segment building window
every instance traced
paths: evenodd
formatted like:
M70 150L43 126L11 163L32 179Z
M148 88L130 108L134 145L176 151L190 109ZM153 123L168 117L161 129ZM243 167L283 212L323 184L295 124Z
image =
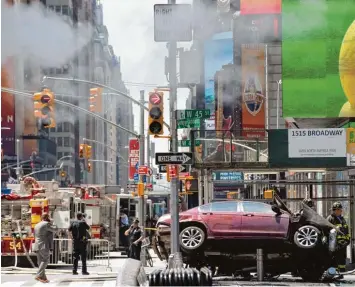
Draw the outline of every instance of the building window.
M75 146L75 141L72 137L70 140L72 148L73 147Z
M58 152L57 155L58 159L62 158L63 157L63 153L62 152Z
M63 130L62 123L58 123L60 124L57 124L57 130L58 132L62 132Z
M68 122L64 122L64 132L70 132L70 127Z
M55 144L56 142L56 138L54 137L50 137L50 140L54 142Z
M57 13L61 13L61 6L55 6L55 12Z
M62 13L63 15L67 15L68 17L69 13L69 9L68 5L63 5L62 8Z
M59 146L63 146L63 141L61 137L58 137L57 140L57 145Z
M69 147L70 145L70 138L69 137L65 137L64 140L64 145L65 147Z
M48 7L50 10L54 10L54 6L50 5L52 6L48 6Z

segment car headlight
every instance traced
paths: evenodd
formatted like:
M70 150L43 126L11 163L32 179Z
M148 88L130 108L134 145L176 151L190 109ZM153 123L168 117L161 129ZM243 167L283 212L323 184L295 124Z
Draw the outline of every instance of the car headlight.
M170 227L169 226L161 225L157 227L158 234L160 232L169 231L170 229Z

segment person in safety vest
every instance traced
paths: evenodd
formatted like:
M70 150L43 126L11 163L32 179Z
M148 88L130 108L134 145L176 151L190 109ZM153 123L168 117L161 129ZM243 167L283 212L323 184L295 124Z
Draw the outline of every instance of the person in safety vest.
M334 260L337 268L339 272L346 272L346 257L347 259L346 248L350 242L349 228L346 221L342 215L343 208L341 202L335 202L332 207L332 214L327 217L327 220L332 224L336 226L338 230L337 239L336 237L337 243L337 249L334 253Z

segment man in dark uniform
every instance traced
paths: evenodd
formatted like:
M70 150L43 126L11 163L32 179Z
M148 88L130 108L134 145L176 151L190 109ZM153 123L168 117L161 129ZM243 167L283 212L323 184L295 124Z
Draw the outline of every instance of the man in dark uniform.
M130 227L125 233L126 236L129 236L130 245L129 252L129 258L140 260L141 245L142 243L141 242L143 238L143 234L141 229L138 224L139 224L139 222L137 218Z
M82 275L88 275L86 262L87 256L88 232L90 226L85 221L82 213L77 213L77 220L73 221L69 227L69 231L72 235L73 247L73 275L77 275L78 264L79 258L81 258L82 264Z
M339 202L335 202L332 207L332 214L327 217L327 220L338 228L338 233L336 238L337 242L337 249L334 253L334 260L337 268L339 272L346 272L346 257L347 259L346 248L350 242L349 228L346 221L342 215L342 204Z

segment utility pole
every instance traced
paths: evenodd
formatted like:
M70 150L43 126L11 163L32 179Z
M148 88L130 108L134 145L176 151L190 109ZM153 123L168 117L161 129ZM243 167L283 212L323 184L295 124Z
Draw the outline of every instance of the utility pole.
M169 47L169 75L170 97L170 112L171 144L171 152L178 152L177 130L176 121L176 116L175 112L177 105L177 77L176 64L177 44L176 40L168 43ZM178 178L171 178L171 189L170 212L172 216L171 227L171 254L175 254L180 252L179 235L179 221L178 194ZM168 4L176 4L176 0L168 0ZM175 166L176 170L179 167Z
M145 91L141 89L140 94L141 109L140 114L140 139L139 144L140 154L139 165L142 166L145 164L145 145L144 126L145 118L144 116L145 110L143 106L145 101L144 97L145 95ZM142 227L142 231L144 236L145 234L145 200L144 195L139 197L139 205L140 209L139 214L139 220ZM145 253L141 251L141 261L143 265L144 267L145 265ZM139 175L139 179L140 183L143 183L143 175Z

